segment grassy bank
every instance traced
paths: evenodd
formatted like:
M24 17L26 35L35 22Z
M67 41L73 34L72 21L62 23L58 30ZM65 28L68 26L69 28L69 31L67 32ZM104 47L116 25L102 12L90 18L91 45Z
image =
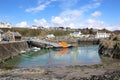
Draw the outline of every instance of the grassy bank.
M26 37L43 37L49 34L54 34L56 36L61 36L70 34L72 31L66 30L68 31L60 30L49 30L45 29L47 30L41 29L36 29L22 28L10 28L12 29L6 28L1 28L1 30L4 30L2 31L7 32L9 30L15 32L17 31L18 32L23 36Z

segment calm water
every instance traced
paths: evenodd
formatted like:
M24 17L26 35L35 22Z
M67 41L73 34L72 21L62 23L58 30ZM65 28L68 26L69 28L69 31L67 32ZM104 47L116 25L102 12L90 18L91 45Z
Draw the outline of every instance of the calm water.
M49 49L51 50L46 49L48 50L41 50L36 52L31 50L31 51L28 52L20 55L9 60L4 63L0 64L0 67L13 68L22 68L37 67L41 66L42 67L46 67L61 66L79 65L88 65L97 64L101 64L101 61L98 54L98 46L96 45L86 46L88 45L84 46L86 45L75 48L68 49L64 49L57 51Z

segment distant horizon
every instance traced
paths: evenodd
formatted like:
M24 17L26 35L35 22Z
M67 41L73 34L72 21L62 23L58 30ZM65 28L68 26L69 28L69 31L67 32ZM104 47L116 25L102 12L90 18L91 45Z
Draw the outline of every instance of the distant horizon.
M38 28L41 27L48 29L46 28L50 29L48 28L58 28L63 27L65 30L65 28L76 29L88 29L86 28L91 29L91 28L88 27L80 28L72 28L65 26L67 27L61 26L53 26L47 27L41 26L37 26ZM20 29L25 28L29 28L30 29L31 28L32 30L32 26L26 27L13 26L10 28L22 28ZM110 31L117 31L115 30L111 30L104 28L98 29L100 28L92 28L93 29L95 30L95 29L99 30L103 30L104 29ZM3 28L1 27L0 27L1 30ZM120 31L120 30L119 29L119 31Z
M72 28L89 28L102 29L104 28L108 30L120 30L120 4L119 6L120 0L81 0L18 0L20 1L12 0L1 0L0 10L0 22L8 22L12 23L13 26L18 27L16 26L23 27L28 27L32 25L43 26L46 28L50 26L57 26L55 27L64 26L68 26Z

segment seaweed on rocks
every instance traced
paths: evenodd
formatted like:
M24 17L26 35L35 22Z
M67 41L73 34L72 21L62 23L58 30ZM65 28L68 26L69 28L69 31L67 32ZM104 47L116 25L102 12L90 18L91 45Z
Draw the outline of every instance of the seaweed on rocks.
M118 41L113 41L109 40L107 41L105 40L100 43L98 53L101 55L113 58L120 59L120 42Z

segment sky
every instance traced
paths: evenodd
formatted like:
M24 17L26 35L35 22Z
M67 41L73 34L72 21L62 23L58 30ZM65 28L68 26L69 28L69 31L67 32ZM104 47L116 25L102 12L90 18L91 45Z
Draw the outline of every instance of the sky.
M32 25L42 26L47 27L59 27L64 26L62 27L80 28L90 28L101 29L105 28L111 30L120 30L120 0L0 0L0 22L8 22L12 23L13 26L20 27L29 27Z

